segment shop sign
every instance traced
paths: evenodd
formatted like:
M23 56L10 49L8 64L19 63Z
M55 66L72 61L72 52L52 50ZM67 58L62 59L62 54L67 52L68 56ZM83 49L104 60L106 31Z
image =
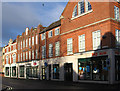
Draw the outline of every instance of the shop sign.
M47 67L47 62L44 63L45 67Z
M92 53L92 56L99 56L106 55L108 53L106 52L95 52L97 53Z
M39 61L32 61L32 66L38 66L39 65Z
M31 63L27 63L26 66L31 66Z
M115 55L120 55L120 52L116 51L115 50Z

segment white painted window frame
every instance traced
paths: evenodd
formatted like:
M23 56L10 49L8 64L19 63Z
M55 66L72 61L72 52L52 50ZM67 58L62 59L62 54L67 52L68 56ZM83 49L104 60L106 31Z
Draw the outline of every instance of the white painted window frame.
M53 57L53 44L49 44L49 57Z
M73 54L73 42L72 38L68 38L67 41L67 55Z
M101 30L97 30L97 31L92 32L92 36L93 44L93 50L96 50L101 48Z
M60 42L59 41L55 43L55 56L59 56L60 54Z
M85 51L85 34L78 36L79 39L78 40L79 42L78 41L79 45L79 52L81 52Z
M55 36L59 35L60 33L60 28L56 28L55 31Z

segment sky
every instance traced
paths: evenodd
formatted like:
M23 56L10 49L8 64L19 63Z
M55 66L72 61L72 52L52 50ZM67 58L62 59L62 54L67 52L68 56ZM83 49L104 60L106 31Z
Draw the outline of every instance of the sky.
M12 40L16 39L17 35L21 35L24 31L25 33L25 28L28 27L29 27L30 30L32 27L36 27L40 24L41 24L45 27L49 26L52 23L58 20L59 20L59 18L64 9L67 4L67 2L2 2L2 46L8 45L7 44L10 38L14 39Z

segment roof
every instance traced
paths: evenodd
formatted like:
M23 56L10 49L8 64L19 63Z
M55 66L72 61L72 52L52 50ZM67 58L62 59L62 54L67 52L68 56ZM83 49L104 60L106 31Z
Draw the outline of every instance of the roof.
M16 38L13 42L14 44L16 42Z
M57 20L59 21L54 22L47 27L43 29L40 33L42 33L46 31L50 30L61 25L61 20Z

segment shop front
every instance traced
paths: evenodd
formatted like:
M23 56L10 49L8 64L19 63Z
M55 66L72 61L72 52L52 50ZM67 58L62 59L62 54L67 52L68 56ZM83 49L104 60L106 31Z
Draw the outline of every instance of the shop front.
M39 68L38 70L39 61L32 61L32 63L27 63L26 66L26 77L27 79L34 78L38 78Z
M12 77L16 77L16 66L12 66Z
M53 64L53 79L59 79L59 64Z
M115 59L115 79L116 81L120 81L120 56L117 56L116 54Z
M107 63L108 57L107 56L104 56L100 57L94 57L90 58L78 59L78 79L81 80L88 80L103 81L108 81L108 73L109 67Z
M8 76L10 76L10 67L5 67L5 74L6 78Z
M5 67L5 77L10 77L11 75L11 68L9 64L6 64Z
M24 71L25 67L26 66L23 65L19 66L19 76L20 78L24 78L25 74L24 76Z

